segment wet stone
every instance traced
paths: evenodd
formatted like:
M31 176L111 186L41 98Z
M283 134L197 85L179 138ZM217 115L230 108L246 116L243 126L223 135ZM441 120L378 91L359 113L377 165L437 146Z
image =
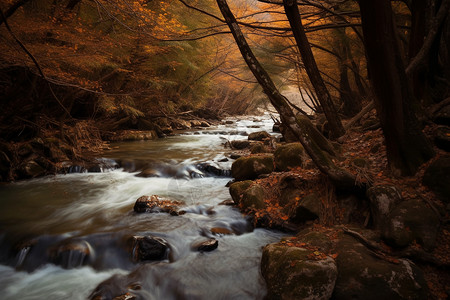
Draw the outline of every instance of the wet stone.
M183 214L183 211L179 211L179 207L183 204L181 202L172 200L165 200L159 199L157 195L153 195L149 196L143 196L139 197L135 203L133 210L138 213L144 213L148 212L153 213L169 213L172 215L179 215Z
M146 236L134 236L129 238L128 242L131 247L131 254L133 262L148 261L163 260L167 259L170 251L168 244L164 239L158 237Z
M209 252L214 250L217 249L218 245L218 240L213 238L210 239L196 243L192 246L192 250L193 249L200 252Z

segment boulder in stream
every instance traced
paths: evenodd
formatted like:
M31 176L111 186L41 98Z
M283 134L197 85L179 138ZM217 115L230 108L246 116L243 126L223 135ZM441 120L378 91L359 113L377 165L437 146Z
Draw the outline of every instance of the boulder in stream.
M168 213L172 215L179 215L184 214L184 210L179 210L180 206L184 203L178 201L170 200L165 200L159 199L157 195L153 195L149 196L142 196L137 199L133 208L135 212L140 213L144 213L148 212L153 213Z
M244 191L242 196L241 203L242 207L245 209L260 209L265 207L264 196L264 191L262 187L258 184L254 184Z
M89 244L85 241L81 240L69 240L64 241L57 245L49 249L49 256L51 262L64 268L69 269L80 267L84 265L89 261L91 254L91 248Z
M247 148L250 146L250 142L247 140L234 140L230 142L230 144L232 149L236 149L239 150Z
M273 155L263 155L259 156L242 157L236 160L232 165L231 171L232 175L237 181L248 180L252 180L257 178L261 175L266 174L270 174L274 169Z
M244 180L246 181L241 181L235 182L230 185L229 190L231 196L235 204L240 204L241 200L241 196L243 195L244 191L248 189L253 183L253 181L249 180Z
M198 242L193 244L192 246L192 250L193 249L200 252L209 252L214 250L217 249L218 245L218 240L213 238L210 238L210 239L203 241Z
M133 262L151 261L160 260L164 260L168 258L170 250L168 243L163 239L158 237L148 236L132 236L128 241L131 251L131 257Z
M257 131L259 132L254 132L249 134L248 136L248 140L263 141L263 140L271 137L271 136L268 132L264 131Z

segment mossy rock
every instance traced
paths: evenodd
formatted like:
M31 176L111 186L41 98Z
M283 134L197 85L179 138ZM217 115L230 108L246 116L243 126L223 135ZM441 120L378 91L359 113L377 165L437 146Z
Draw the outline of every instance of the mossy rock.
M423 179L423 184L427 186L434 192L439 195L444 202L449 203L450 201L450 156L445 156L439 158L430 165L425 172Z
M254 184L245 190L242 196L241 203L244 209L261 209L265 207L264 196L264 191L262 187L258 184Z
M335 261L331 257L321 260L310 260L309 257L314 256L313 251L307 249L296 247L290 247L281 243L276 243L264 246L261 263L261 272L267 284L268 292L267 299L330 299L334 288L337 275L337 270Z
M234 140L230 142L232 148L235 149L239 149L237 150L248 148L250 146L250 142L247 140Z
M313 230L311 227L309 227L299 232L296 236L298 239L300 243L304 243L310 246L315 247L320 251L324 253L328 253L332 250L333 244L328 236L323 232Z
M260 142L256 142L258 143L253 144L250 149L250 152L253 154L266 153L270 152L264 144Z
M249 180L244 181L236 182L230 185L229 190L231 196L235 204L240 204L241 200L241 197L245 190L249 188L253 183L253 181Z
M246 180L252 180L263 174L270 174L274 169L273 155L261 155L263 156L258 156L242 157L236 160L232 165L231 171L234 178L239 181Z
M384 220L385 220L391 211L394 206L401 202L401 193L395 186L383 185L372 187L367 190L367 195L369 199L373 222L375 227L379 228Z
M394 207L381 226L382 237L389 245L400 248L405 247L415 241L422 245L427 250L431 250L435 247L440 221L439 216L422 201L414 200L408 200L400 203Z
M302 165L303 158L304 152L303 146L299 143L291 143L280 146L276 149L274 153L274 158L276 170L281 171L287 171L291 168L297 167Z
M291 222L300 223L311 220L314 220L320 217L322 210L322 205L320 199L317 194L313 193L304 197L300 200L298 204L293 211L293 213L290 217Z
M259 132L254 132L249 134L248 136L248 140L262 141L267 138L270 138L271 136L268 132L264 131L257 131Z
M408 260L399 260L399 264L394 264L374 257L367 248L350 236L342 235L336 247L338 250L338 255L336 259L337 267L339 271L333 295L333 299L339 300L358 299L364 300L395 299L428 299L428 289L421 270L415 264Z

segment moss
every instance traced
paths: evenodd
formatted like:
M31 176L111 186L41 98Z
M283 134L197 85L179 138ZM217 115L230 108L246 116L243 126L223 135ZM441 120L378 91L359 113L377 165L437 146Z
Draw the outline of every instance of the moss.
M236 182L230 185L229 190L231 196L233 200L236 204L239 204L241 200L241 196L244 192L245 190L249 188L252 183L253 185L253 181L249 180L245 180L247 181Z
M265 155L261 156L242 157L236 160L232 165L231 173L234 178L239 181L244 180L249 180L256 179L259 175L271 173L274 169L273 156L271 155Z
M248 209L249 208L253 208L260 209L265 207L264 196L264 192L263 188L259 185L255 184L251 186L246 190L245 190L242 196L242 200L241 202L244 208Z
M274 159L275 165L277 170L282 171L286 171L290 168L296 167L302 165L302 158L304 154L304 149L300 143L289 143L278 147L274 153Z
M313 251L302 248L295 247L291 247L281 244L268 244L263 250L261 265L262 274L266 281L268 289L268 299L329 299L332 293L337 274L337 270L334 261L330 258L317 261L313 260L309 260L309 256L314 256Z
M250 151L252 154L265 153L269 152L267 148L268 147L265 147L263 143L259 143L259 142L255 144L250 148Z

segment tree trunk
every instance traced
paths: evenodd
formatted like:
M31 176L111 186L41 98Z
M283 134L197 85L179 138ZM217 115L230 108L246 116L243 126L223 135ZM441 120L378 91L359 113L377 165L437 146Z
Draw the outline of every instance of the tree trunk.
M340 98L343 103L342 112L346 117L352 117L356 115L362 108L361 101L351 89L349 80L348 75L348 67L346 63L349 59L348 55L349 47L348 43L345 39L347 38L344 31L337 35L341 39L337 43L341 51L341 55L338 61L340 78L339 85L339 90ZM337 30L341 31L340 29Z
M390 0L369 1L361 0L359 4L361 11L362 26L368 67L371 72L371 80L375 95L375 102L378 116L384 133L389 166L395 175L414 175L418 167L434 155L433 151L421 130L420 126L411 106L413 95L405 70L394 25Z
M294 114L283 96L279 92L267 72L262 67L250 48L234 16L228 6L226 0L216 0L222 14L227 24L230 29L242 55L249 68L263 89L264 92L278 112L282 121L293 133L299 140L308 154L320 170L325 174L338 186L342 188L354 188L356 180L354 176L348 172L339 168L333 164L314 141L310 138L306 132L301 130Z
M284 8L295 38L306 71L310 79L326 117L329 123L332 137L336 138L342 136L345 132L344 128L338 115L336 109L329 93L321 76L314 57L302 23L301 17L295 0L283 0Z

